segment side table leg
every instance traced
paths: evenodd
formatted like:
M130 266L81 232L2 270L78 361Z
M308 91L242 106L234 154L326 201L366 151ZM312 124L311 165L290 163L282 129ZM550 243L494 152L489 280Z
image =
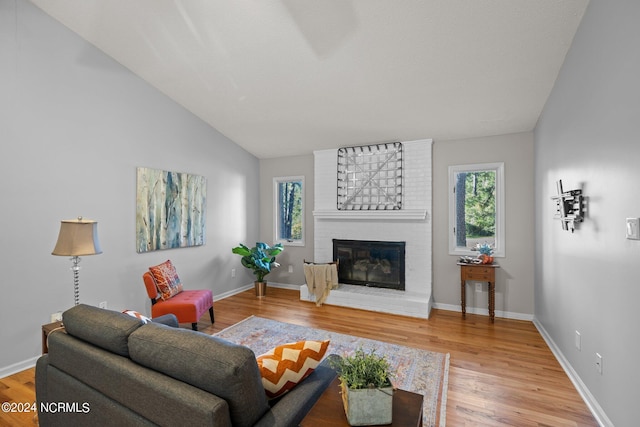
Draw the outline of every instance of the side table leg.
M466 297L465 280L461 280L461 301L462 319L466 318Z
M488 282L489 284L489 313L491 322L494 323L495 313L495 282Z

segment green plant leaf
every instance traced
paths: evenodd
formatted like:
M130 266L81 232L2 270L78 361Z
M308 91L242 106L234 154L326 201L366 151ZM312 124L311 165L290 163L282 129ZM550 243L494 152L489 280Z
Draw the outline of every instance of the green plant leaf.
M278 266L275 262L276 256L284 250L283 246L279 243L271 247L265 243L261 242L257 242L253 248L249 249L246 245L242 244L232 249L232 253L242 256L241 263L244 267L251 269L256 277L257 281L263 281L265 276L271 272L272 266Z
M353 355L334 360L331 364L333 368L337 370L341 382L351 389L378 388L389 386L391 377L390 366L388 362L384 356L376 355L374 350L367 354L360 346Z

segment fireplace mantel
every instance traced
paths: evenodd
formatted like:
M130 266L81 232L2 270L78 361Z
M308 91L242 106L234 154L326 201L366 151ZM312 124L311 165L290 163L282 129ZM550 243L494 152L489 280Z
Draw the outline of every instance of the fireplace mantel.
M427 209L404 209L402 210L323 210L314 210L313 213L315 219L326 219L331 220L335 219L340 220L410 220L423 220L427 219Z

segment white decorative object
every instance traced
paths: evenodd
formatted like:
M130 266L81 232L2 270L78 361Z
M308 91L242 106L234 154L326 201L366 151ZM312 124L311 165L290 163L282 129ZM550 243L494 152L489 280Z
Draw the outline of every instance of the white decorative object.
M337 210L397 210L402 209L402 189L403 185L402 168L403 156L402 143L398 142L351 147L345 147L338 149L338 191Z

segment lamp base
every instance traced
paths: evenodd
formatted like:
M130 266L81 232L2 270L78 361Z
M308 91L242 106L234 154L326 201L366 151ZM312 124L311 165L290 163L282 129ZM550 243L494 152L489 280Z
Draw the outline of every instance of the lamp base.
M75 256L70 259L73 263L71 270L73 271L74 283L74 305L79 305L79 272L80 268L79 264L81 260L79 256Z

